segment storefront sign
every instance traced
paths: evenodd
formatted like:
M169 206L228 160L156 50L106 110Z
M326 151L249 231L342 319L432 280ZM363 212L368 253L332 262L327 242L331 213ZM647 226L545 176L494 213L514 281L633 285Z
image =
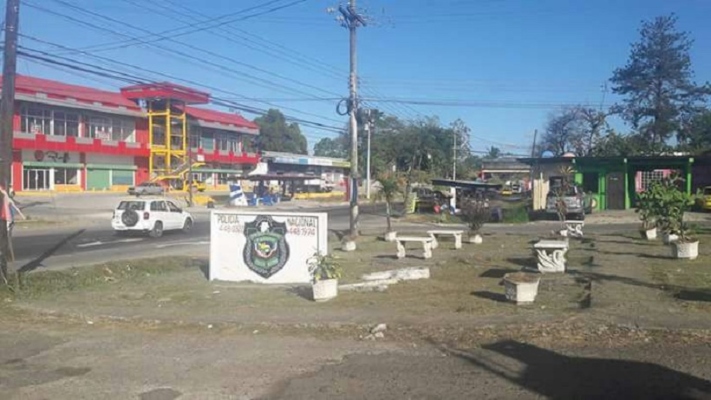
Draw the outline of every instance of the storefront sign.
M212 211L211 220L210 259L209 280L238 281L249 281L261 283L308 283L311 278L308 271L307 261L317 252L324 254L328 252L327 237L327 213L294 213L225 211Z
M36 150L34 153L34 157L37 162L43 162L64 163L68 163L71 159L69 152L44 151L40 150Z

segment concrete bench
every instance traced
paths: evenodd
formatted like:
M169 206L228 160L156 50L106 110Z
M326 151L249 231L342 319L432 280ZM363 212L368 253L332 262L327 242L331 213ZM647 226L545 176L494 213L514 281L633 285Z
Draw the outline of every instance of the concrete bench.
M462 245L462 238L463 230L427 230L428 235L432 238L433 242L432 243L432 249L435 249L439 247L439 242L438 244L437 236L453 236L455 240L455 249L461 249Z
M583 237L583 232L584 222L579 220L567 220L563 222L566 228L564 236L568 236L572 237L581 238Z
M432 253L433 245L434 240L430 237L399 236L395 240L397 247L397 258L400 259L404 258L406 254L405 244L409 242L414 242L421 243L423 247L423 258L428 259L432 257Z
M559 240L541 240L533 245L533 249L537 256L537 268L541 273L556 272L565 272L565 265L566 261L565 256L568 250L568 242Z

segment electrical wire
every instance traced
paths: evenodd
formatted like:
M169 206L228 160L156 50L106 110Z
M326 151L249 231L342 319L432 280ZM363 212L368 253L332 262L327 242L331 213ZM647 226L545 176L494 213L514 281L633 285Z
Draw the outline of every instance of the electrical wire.
M105 68L90 64L75 61L72 63L54 60L50 58L28 53L25 51L18 51L18 55L27 58L42 62L46 64L54 65L103 77L112 79L131 84L138 84L153 81L150 79L146 79L140 76L128 74L118 71ZM227 99L222 99L218 97L212 97L211 101L213 104L220 105L258 115L264 115L269 111L260 108L249 106ZM289 122L294 122L333 133L340 133L344 129L300 118L284 115ZM185 81L189 84L195 84L198 86L203 86L196 82L179 79L173 79L176 80ZM47 53L38 50L22 48L27 50L42 53ZM91 68L93 68L101 69L98 71ZM176 77L168 76L171 79Z
M148 44L164 40L172 39L194 33L215 28L236 22L243 21L248 19L278 11L304 2L307 0L296 0L286 4L274 7L270 9L236 19L228 19L230 17L250 11L282 1L283 0L272 0L263 4L255 6L208 20L198 22L182 27L170 29L162 32L153 33L150 39L133 38L127 41L98 45L83 49L84 50L104 51L129 47L138 44ZM209 24L203 27L199 27L182 32L178 32L185 28L195 27L212 21L214 22L226 19L226 21L221 21L215 24ZM82 8L61 0L51 0L57 3L76 9ZM114 46L107 48L104 46Z
M279 91L283 93L287 92L317 98L318 96L296 89L282 85L276 84L273 81L255 76L248 73L230 68L224 65L209 61L178 50L167 48L159 45L153 44L157 49L168 52L169 56L179 56L199 63L203 68L207 65L221 72L227 72L241 80L251 83L257 86L266 87ZM106 27L100 26L82 21L69 15L64 14L38 6L26 2L26 5L44 12L69 20L94 29L108 32L118 36L131 37L131 36ZM192 50L200 52L224 59L242 65L248 65L248 64L188 44L176 42ZM109 17L88 11L85 13L116 22L121 22ZM291 78L276 76L282 79L293 81ZM82 55L89 53L81 50ZM145 31L143 28L133 27L137 29ZM324 91L327 93L333 94L333 92ZM314 86L315 89L322 90L321 89ZM133 25L125 24L127 27ZM267 75L269 71L264 70ZM80 51L78 48L73 50ZM251 65L252 68L258 68Z

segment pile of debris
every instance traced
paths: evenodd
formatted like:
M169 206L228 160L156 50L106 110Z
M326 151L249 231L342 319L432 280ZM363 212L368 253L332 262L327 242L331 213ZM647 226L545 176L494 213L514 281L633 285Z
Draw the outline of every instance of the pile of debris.
M361 276L362 282L350 284L339 285L339 290L350 291L370 291L381 292L386 290L389 285L396 284L402 281L411 280L430 279L430 272L429 268L405 268L403 269L391 270L366 274Z

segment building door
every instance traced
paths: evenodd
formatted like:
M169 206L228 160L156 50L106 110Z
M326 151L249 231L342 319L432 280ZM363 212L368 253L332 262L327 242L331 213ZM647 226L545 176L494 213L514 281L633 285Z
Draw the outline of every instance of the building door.
M623 172L614 172L612 173L608 173L607 178L607 192L606 201L607 209L616 210L625 210L625 180Z
M87 190L106 190L110 189L111 185L111 170L107 169L89 169L87 172Z
M23 190L51 190L50 182L51 184L50 175L50 169L44 168L25 168L23 171Z

